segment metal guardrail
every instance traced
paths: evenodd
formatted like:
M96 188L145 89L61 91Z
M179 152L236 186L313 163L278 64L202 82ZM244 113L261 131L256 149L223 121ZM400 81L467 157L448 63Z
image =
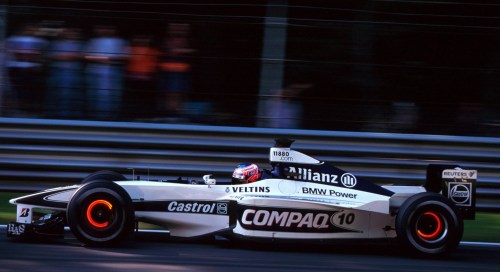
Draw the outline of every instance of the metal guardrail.
M293 147L314 157L330 163L380 184L424 184L426 165L432 163L458 164L465 169L475 169L479 170L478 185L478 211L500 211L500 138L404 134L298 130L211 126L154 124L146 123L76 121L9 118L0 118L0 190L31 191L50 187L77 183L88 174L101 169L115 170L132 179L133 172L143 178L161 179L181 176L199 180L204 174L211 173L220 182L228 182L235 165L241 162L251 161L263 166L268 165L268 152L274 138L289 137L296 140Z

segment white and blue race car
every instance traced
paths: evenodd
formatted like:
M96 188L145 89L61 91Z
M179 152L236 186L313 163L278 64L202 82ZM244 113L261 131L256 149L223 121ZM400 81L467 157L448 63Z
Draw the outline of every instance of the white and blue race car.
M104 246L127 240L136 228L138 222L145 222L167 228L171 237L197 237L211 235L219 235L228 237L270 241L329 242L352 240L394 240L412 252L428 255L435 255L447 253L455 249L462 238L464 219L474 219L477 171L462 169L455 165L430 165L427 169L427 180L425 186L380 186L304 154L291 148L292 140L279 139L270 150L270 162L272 169L264 179L248 184L219 184L209 175L204 176L202 181L176 180L155 181L147 180L126 180L124 176L112 171L100 171L90 175L78 185L50 189L10 200L11 204L17 205L17 220L8 225L7 236L15 238L30 238L40 236L62 237L65 226L69 226L75 237L87 246Z

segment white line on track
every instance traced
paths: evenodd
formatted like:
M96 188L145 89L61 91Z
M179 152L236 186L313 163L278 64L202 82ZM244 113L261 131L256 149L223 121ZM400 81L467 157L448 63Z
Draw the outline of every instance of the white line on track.
M491 247L500 247L500 243L482 242L473 242L463 241L459 243L462 245L480 246Z

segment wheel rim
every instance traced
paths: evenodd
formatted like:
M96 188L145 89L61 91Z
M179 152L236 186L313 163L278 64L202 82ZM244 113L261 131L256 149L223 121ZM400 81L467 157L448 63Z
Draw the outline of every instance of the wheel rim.
M427 211L419 216L416 222L416 232L418 237L423 240L429 242L434 242L439 241L445 237L447 232L447 226L446 221L442 215L438 213L430 211Z
M108 227L112 221L114 217L113 206L109 201L102 199L98 199L93 201L87 206L86 213L86 218L91 227L98 229L104 229Z

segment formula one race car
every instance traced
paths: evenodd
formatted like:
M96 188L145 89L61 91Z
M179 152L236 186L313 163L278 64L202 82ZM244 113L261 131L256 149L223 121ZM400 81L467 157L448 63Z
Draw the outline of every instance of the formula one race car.
M185 181L181 179L169 181L126 180L122 175L111 171L100 171L90 175L78 185L51 189L10 200L11 204L17 205L17 221L8 225L7 236L12 237L61 236L67 224L77 239L88 246L103 246L126 240L136 227L137 222L146 222L168 228L171 237L195 237L211 235L270 241L331 242L350 239L375 241L375 239L394 240L410 251L426 255L444 254L456 248L461 239L463 231L463 219L474 219L477 170L464 170L455 165L430 165L427 170L427 180L425 186L380 186L299 152L291 149L292 140L279 139L270 150L270 161L272 168L268 176L256 182L244 184L219 184L209 175L204 176L202 181ZM40 211L44 212L42 216L36 216Z

